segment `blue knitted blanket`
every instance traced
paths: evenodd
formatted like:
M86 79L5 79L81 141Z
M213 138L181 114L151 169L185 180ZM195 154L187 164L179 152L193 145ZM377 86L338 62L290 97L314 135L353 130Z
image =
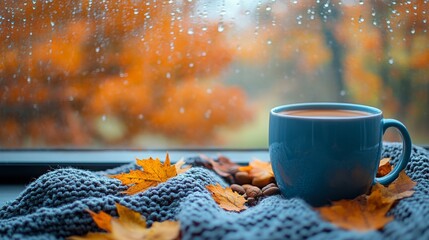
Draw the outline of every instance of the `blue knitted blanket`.
M86 209L97 212L102 210L116 217L115 201L140 213L147 219L149 226L153 221L180 220L183 239L429 239L429 153L421 148L414 146L411 160L405 171L417 184L414 195L399 202L389 213L395 219L379 231L372 231L363 233L343 230L323 220L315 210L300 199L285 199L278 195L265 198L256 205L240 213L227 212L220 208L214 201L205 186L209 184L220 183L226 187L227 183L211 170L195 167L186 172L142 193L130 196L120 193L126 189L118 180L106 177L106 174L114 174L126 171L136 166L128 165L102 172L93 172L68 168L48 172L27 186L17 199L8 203L0 209L0 239L61 239L73 235L82 235L90 231L99 231ZM400 146L395 144L386 144L383 151L383 157L391 157L394 164L400 153Z

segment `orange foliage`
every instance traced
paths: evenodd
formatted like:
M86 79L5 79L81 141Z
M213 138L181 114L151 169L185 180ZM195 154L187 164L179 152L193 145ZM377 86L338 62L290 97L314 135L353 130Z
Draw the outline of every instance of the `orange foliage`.
M236 87L223 86L217 79L220 73L232 60L233 50L226 40L226 32L217 32L217 23L197 23L185 12L192 11L195 3L185 2L181 13L172 20L171 14L180 6L163 2L141 1L104 1L72 1L67 5L61 1L38 1L34 4L29 4L25 1L1 1L0 6L2 17L18 21L3 21L0 30L0 50L5 57L0 59L0 123L1 127L0 146L21 146L25 143L31 146L55 145L60 146L81 146L91 144L128 144L135 137L145 132L153 132L175 137L185 143L213 143L216 139L216 129L220 126L236 126L247 120L250 115L244 92ZM97 122L107 118L118 119L125 127L117 139L106 138L99 132ZM23 11L5 11L19 8ZM185 109L186 113L182 114L180 109Z

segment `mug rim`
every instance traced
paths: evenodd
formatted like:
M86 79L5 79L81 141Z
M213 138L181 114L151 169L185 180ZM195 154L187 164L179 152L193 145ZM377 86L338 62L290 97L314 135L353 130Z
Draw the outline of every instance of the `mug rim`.
M303 103L296 103L277 106L271 109L270 114L280 117L290 118L303 119L338 120L364 118L370 118L382 115L382 111L380 109L366 105L350 103L330 102L307 102ZM369 113L369 115L358 116L348 117L341 117L329 118L301 116L280 114L280 112L284 111L295 110L305 110L307 109L335 109L355 111L359 111Z

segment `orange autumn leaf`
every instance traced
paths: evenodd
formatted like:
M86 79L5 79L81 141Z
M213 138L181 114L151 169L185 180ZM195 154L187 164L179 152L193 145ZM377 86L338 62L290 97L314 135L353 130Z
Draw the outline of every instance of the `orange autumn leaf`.
M375 195L370 195L370 197L362 195L352 200L340 200L335 202L330 206L319 208L319 211L323 218L342 228L350 230L364 231L380 229L386 224L391 221L394 217L387 217L386 214L393 203L393 201L389 201L385 203L381 200L381 196L378 191ZM383 204L379 204L380 201Z
M392 171L393 167L390 163L390 158L382 158L384 159L380 160L379 167L376 176L378 177L382 177L386 175L390 172Z
M73 240L92 239L124 240L128 239L131 240L142 240L140 239L151 240L159 239L162 240L171 240L178 239L180 232L180 222L174 221L154 222L150 228L147 228L146 221L141 215L141 214L125 207L119 204L116 204L117 210L119 216L118 218L114 218L102 211L99 213L94 213L90 211L91 215L97 226L108 232L104 233L89 233L84 236L73 236L69 238ZM103 216L102 220L99 216ZM107 230L105 226L109 226Z
M90 214L92 218L99 228L100 228L108 232L109 232L112 230L111 221L112 217L108 214L102 211L101 211L98 213L96 213L90 210L87 210Z
M169 154L167 154L164 164L157 158L155 159L151 158L147 159L137 159L135 163L144 169L132 170L128 173L124 173L110 176L119 180L125 185L129 187L125 192L125 193L130 195L142 192L163 182L165 182L169 179L177 175L176 166L170 164Z
M222 208L228 211L234 211L239 212L247 208L244 204L246 203L246 199L241 195L236 192L232 191L232 189L228 187L224 188L219 184L216 185L210 185L206 186L206 187L212 195L213 198L218 205Z
M268 183L273 181L274 177L274 174L270 162L261 161L261 160L256 159L252 161L251 161L248 166L239 167L238 171L243 171L248 172L251 177L257 182L264 182L263 186L264 185L268 184Z
M348 230L365 231L375 230L383 228L388 223L393 220L393 216L385 216L397 200L410 196L415 192L411 190L416 184L402 171L399 177L387 187L380 184L374 185L369 195L361 195L354 199L334 201L331 205L318 208L319 212L323 218L340 227Z
M393 201L412 196L414 192L414 190L412 190L416 184L413 180L406 175L405 171L401 171L397 179L391 184L386 187L378 183L373 186L372 191L372 192L376 191L380 191L384 198L387 198L393 200Z

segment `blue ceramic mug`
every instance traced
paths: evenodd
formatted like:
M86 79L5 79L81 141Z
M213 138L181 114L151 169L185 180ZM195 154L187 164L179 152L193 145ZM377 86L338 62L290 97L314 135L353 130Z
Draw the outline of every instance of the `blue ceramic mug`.
M281 106L273 108L270 113L269 130L269 152L273 170L278 185L283 196L287 198L298 197L303 199L312 205L317 206L336 200L353 198L367 192L374 183L388 184L397 178L401 170L405 168L410 158L412 144L410 136L405 126L397 120L383 118L382 111L376 108L362 105L339 103L304 103ZM403 142L403 150L399 160L392 171L386 176L377 179L376 175L381 155L383 133L390 127L397 128L401 134Z

